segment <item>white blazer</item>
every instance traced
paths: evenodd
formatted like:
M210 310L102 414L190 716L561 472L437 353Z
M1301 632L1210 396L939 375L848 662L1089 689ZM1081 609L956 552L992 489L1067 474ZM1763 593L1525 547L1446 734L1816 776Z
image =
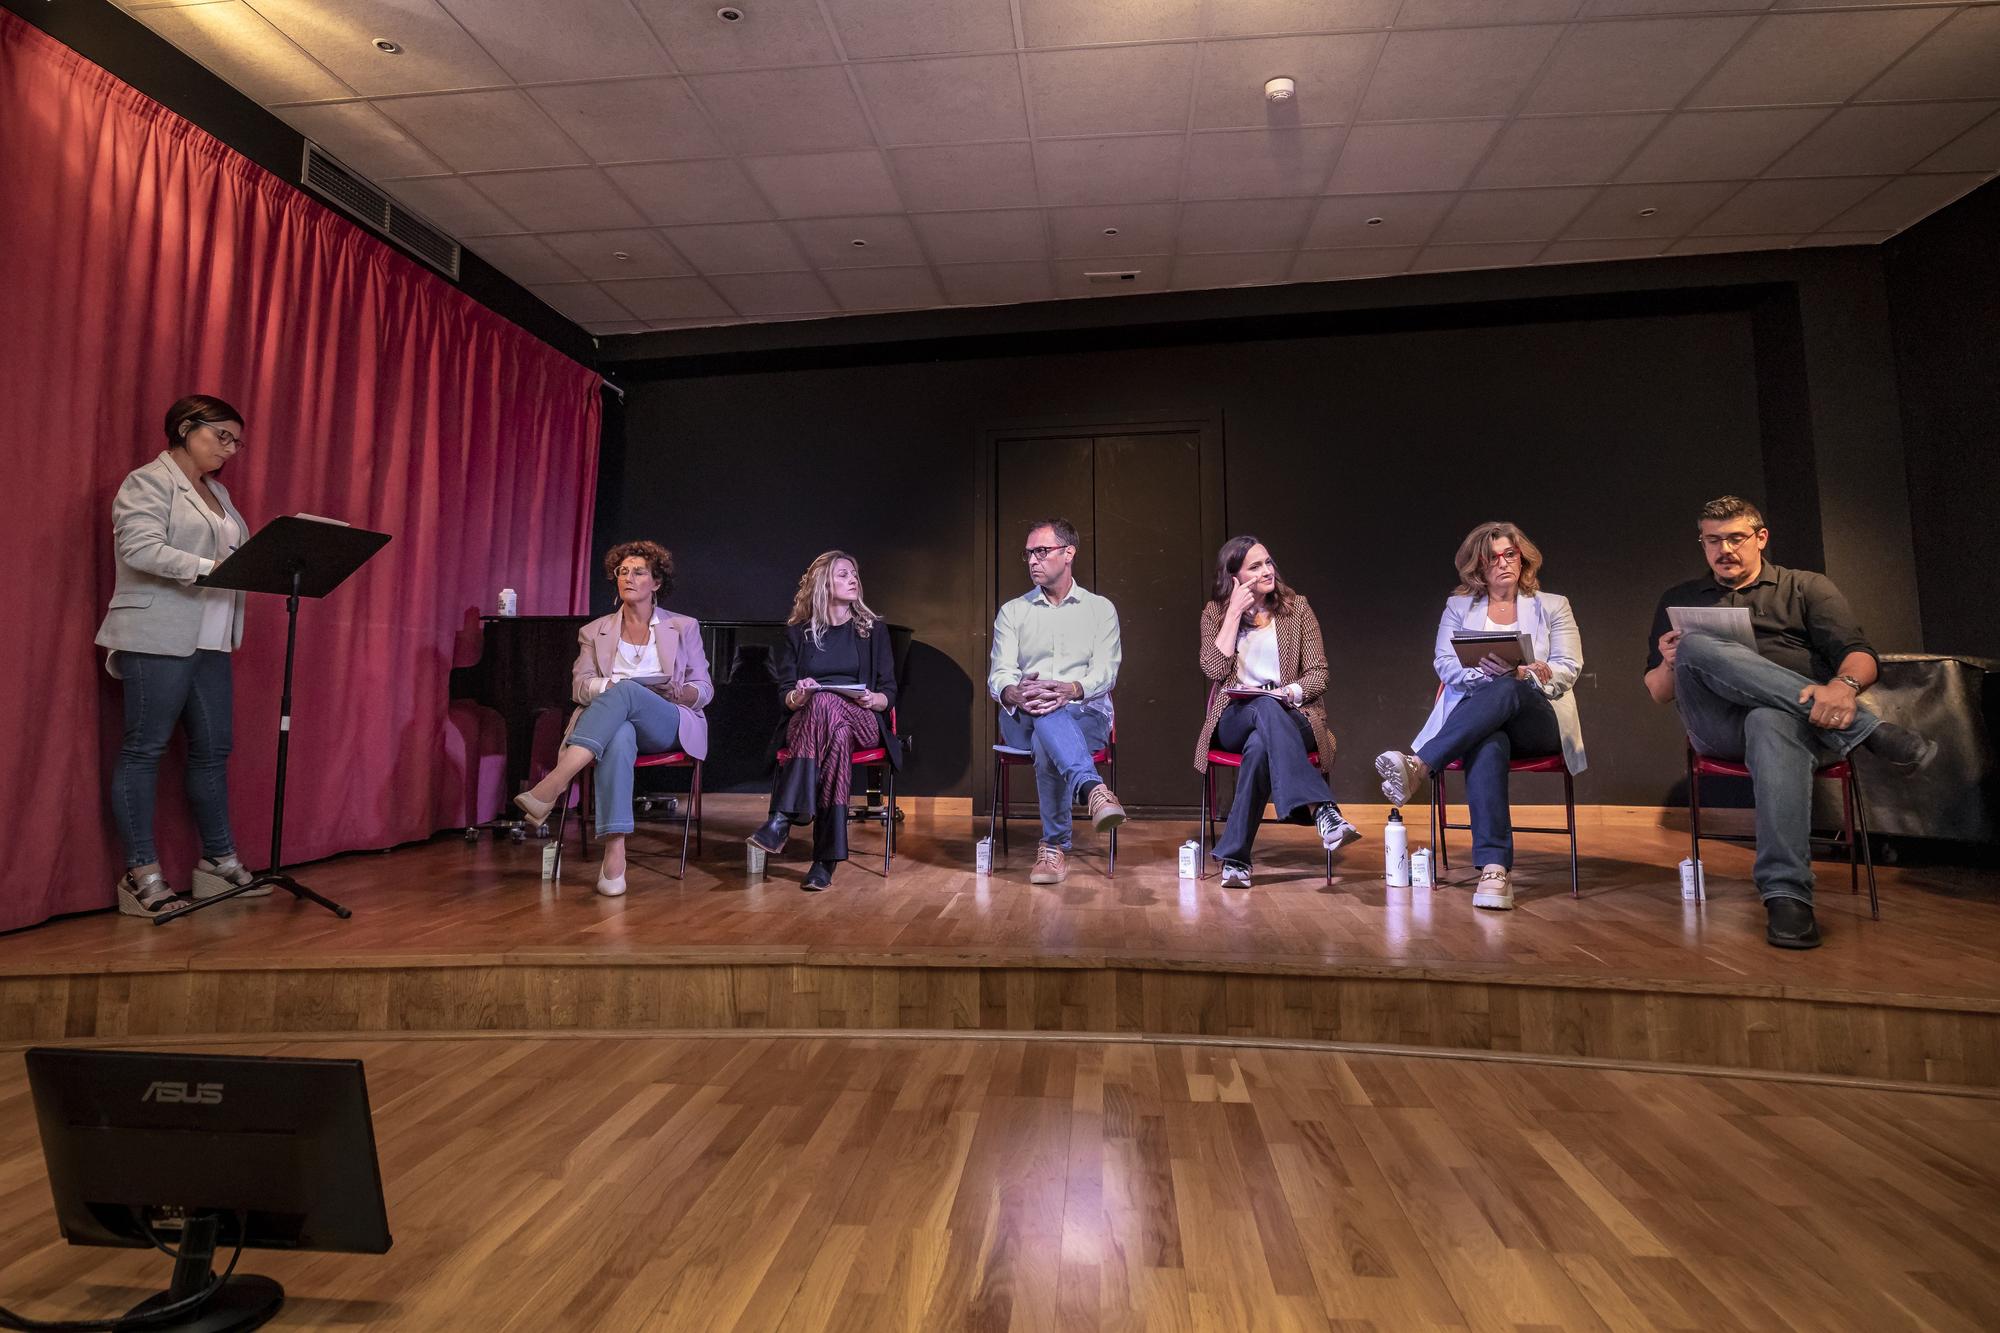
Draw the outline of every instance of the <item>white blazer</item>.
M106 666L112 676L121 675L116 656L121 650L183 657L195 653L209 591L195 585L194 579L230 554L221 539L221 523L168 450L126 476L112 504L116 579L107 612L96 635L96 643L111 650ZM221 482L211 476L208 487L247 540L250 531ZM245 594L233 591L230 643L240 648L243 632Z
M1573 689L1583 664L1580 634L1566 597L1544 591L1538 594L1520 594L1517 600L1519 629L1529 633L1537 658L1551 668L1551 678L1545 689L1558 720L1566 769L1573 774L1584 772L1587 765ZM1444 686L1424 726L1409 748L1413 753L1435 736L1452 710L1471 692L1494 682L1480 669L1462 666L1450 640L1477 611L1483 618L1487 599L1461 593L1448 598L1434 645L1434 669Z

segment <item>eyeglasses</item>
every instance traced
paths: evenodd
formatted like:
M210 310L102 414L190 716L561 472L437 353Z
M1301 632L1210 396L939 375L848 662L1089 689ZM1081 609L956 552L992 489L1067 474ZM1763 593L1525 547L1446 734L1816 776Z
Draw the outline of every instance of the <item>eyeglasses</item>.
M651 573L650 566L638 566L634 567L623 567L617 570L615 577L622 578L630 577L635 578L646 575Z
M1754 539L1757 533L1705 534L1698 538L1699 544L1711 552L1718 550L1734 551L1744 544Z
M225 448L233 450L243 447L245 442L242 436L208 423L203 423Z
M1508 564L1519 565L1522 561L1522 554L1517 550L1511 550L1503 552L1490 553L1487 558L1490 563L1495 565Z
M1069 549L1068 544L1051 546L1040 546L1025 548L1023 554L1024 560L1029 563L1033 563L1047 560L1054 552Z

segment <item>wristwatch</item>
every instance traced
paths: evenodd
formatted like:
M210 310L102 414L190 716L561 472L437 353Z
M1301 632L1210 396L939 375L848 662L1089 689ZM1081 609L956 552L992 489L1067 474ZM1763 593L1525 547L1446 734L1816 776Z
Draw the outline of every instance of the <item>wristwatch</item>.
M1840 674L1833 677L1837 681L1848 684L1857 696L1862 692L1863 688L1859 681L1850 675Z

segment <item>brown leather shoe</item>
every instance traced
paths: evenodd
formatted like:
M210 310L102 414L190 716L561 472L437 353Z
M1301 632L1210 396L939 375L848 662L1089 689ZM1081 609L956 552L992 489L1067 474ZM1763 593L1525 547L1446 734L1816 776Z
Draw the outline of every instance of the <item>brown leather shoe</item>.
M1088 799L1088 814L1094 829L1101 834L1126 821L1126 812L1108 786L1101 782L1091 790Z
M1040 885L1058 884L1065 880L1067 873L1066 855L1065 850L1043 842L1038 849L1037 857L1029 877L1029 883Z

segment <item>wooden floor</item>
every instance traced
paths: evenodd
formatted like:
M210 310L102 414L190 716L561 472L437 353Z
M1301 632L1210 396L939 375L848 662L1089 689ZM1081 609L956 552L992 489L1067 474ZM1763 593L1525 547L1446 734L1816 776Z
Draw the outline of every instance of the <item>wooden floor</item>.
M1206 1045L990 1039L770 1038L417 1039L220 1045L236 1052L359 1057L366 1062L395 1247L383 1257L251 1252L242 1267L282 1281L289 1299L274 1328L661 1330L1396 1330L1989 1330L2000 1325L2000 1099L1725 1078ZM58 1241L19 1058L0 1059L0 1302L40 1319L120 1310L165 1280L167 1262L154 1252L72 1249Z

